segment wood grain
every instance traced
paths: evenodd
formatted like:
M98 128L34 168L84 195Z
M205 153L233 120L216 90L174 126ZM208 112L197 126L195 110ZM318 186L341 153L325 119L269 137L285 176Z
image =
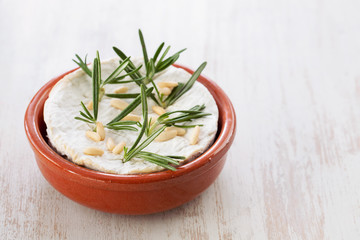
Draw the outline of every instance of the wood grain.
M156 1L20 1L0 0L0 66L2 90L0 96L0 191L0 236L4 239L359 239L360 233L360 18L359 12L360 2L355 0L337 1L308 0L295 2L278 0L270 1ZM188 48L178 62L194 68L205 60L209 62L204 74L216 81L228 94L234 104L238 119L237 135L223 171L214 184L200 196L191 202L171 211L147 216L126 216L103 213L79 205L61 195L46 182L37 168L23 129L23 117L27 104L38 89L51 78L75 66L71 60L75 53L93 58L96 50L100 50L103 59L113 56L111 48L114 44L128 50L129 55L141 55L137 36L137 28L142 29L150 50L162 41L172 44L173 50Z

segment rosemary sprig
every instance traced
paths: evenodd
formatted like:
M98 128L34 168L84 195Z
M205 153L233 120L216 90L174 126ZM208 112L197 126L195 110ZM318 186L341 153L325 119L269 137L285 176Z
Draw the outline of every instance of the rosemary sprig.
M169 51L170 50L170 46L168 46L157 63L156 64L157 59L161 52L165 44L164 42L160 44L152 58L150 58L149 60L148 55L146 48L146 46L143 35L140 29L139 30L139 37L142 48L146 70L148 74L149 78L148 80L151 81L154 74L160 72L164 70L176 62L180 55L180 54L186 50L186 48L181 50L164 60L164 59ZM150 62L151 60L152 59L153 63L152 67ZM147 82L145 81L145 83L149 83Z
M163 114L157 118L156 122L147 129L147 133L150 134L160 125L165 125L166 127L173 126L184 128L189 128L197 126L203 126L201 125L179 125L180 123L189 122L190 122L195 119L201 118L212 114L208 113L204 113L203 110L205 109L205 105L197 105L187 110L180 110L168 112ZM177 113L180 115L170 118L170 116Z
M84 111L80 111L80 115L83 117L75 117L76 120L85 121L83 122L90 123L96 123L98 114L98 107L99 101L100 95L99 97L100 92L101 76L101 68L99 60L99 55L97 51L97 57L94 59L92 73L91 72L92 82L93 102L93 115L90 113L82 101L81 105Z
M207 63L205 62L204 61L192 75L188 81L184 84L180 83L179 84L176 88L174 88L171 94L166 98L164 102L166 107L171 105L183 95L188 91L190 90L193 85L200 75L203 70L206 66Z
M87 123L96 123L96 120L88 110L85 106L83 102L81 100L81 105L84 111L85 112L80 111L80 115L83 117L75 117L75 119L86 122Z
M151 83L157 95L157 99L152 94L151 97L159 106L165 107L167 105L163 101L163 95L159 91L156 85L153 80L154 75L164 70L176 62L182 52L187 49L182 49L164 60L164 59L169 51L170 47L169 45L161 56L158 62L157 60L165 44L164 42L160 44L152 58L149 59L144 38L142 33L139 28L139 35L140 41L142 48L146 73L145 78L138 72L131 74L136 68L134 64L131 61L125 69L125 70L129 75L139 86L143 83L146 84ZM113 49L118 56L124 61L129 58L125 54L119 49L113 46Z
M164 124L168 126L170 125L191 121L195 119L201 118L212 114L208 113L204 113L203 110L205 109L205 105L197 105L187 110L181 110L173 111L165 113L158 117L157 121L161 124ZM176 113L183 113L178 116L171 118L169 116Z
M80 56L76 54L77 61L73 59L74 62L89 76L92 77L92 73L90 69L88 67L86 61L87 56L85 56L84 61L79 57Z
M91 73L87 65L86 60L86 56L84 61L77 55L78 62L74 60L74 62L78 64L80 68L92 78L93 104L93 115L91 115L83 103L81 102L82 107L84 110L84 112L80 111L80 115L83 117L75 117L75 119L89 123L96 123L97 118L98 114L98 106L101 99L105 92L104 86L107 84L113 84L118 83L129 82L131 81L120 81L130 74L135 74L139 70L141 66L133 70L132 73L127 73L124 75L120 75L128 66L130 63L130 56L123 60L118 67L110 74L108 78L103 81L101 78L101 69L100 56L97 50L96 57L93 62L93 68ZM132 130L137 131L137 129L131 126L119 126L107 125L106 127L112 129L123 130ZM137 97L131 94L131 96L127 95L122 97L124 98L128 97L135 98Z
M137 138L133 144L130 149L124 148L124 162L130 161L134 157L138 157L150 162L171 170L176 171L176 169L169 164L179 165L179 159L186 159L181 156L173 156L175 157L164 156L154 153L141 151L146 147L162 132L163 132L166 126L162 127L149 136L142 142L140 142L147 128L148 118L148 111L147 98L145 90L145 87L142 83L141 88L141 98L143 118L143 123L139 134Z
M163 60L168 52L170 48L170 46L168 47L162 55L158 62L156 64L156 61L165 43L161 43L157 50L156 51L153 57L149 59L144 38L142 33L140 29L139 30L139 37L142 48L146 72L146 76L144 80L144 84L146 84L151 83L154 88L160 102L161 103L157 105L165 106L163 102L163 95L159 93L159 91L156 85L153 80L153 78L155 74L164 70L176 62L182 52L186 50L187 49L183 49L168 58L164 60Z
M100 88L107 84L112 84L127 83L137 81L141 81L145 78L144 77L140 77L135 79L136 80L132 80L120 81L122 80L127 76L137 74L142 65L134 69L128 73L124 74L120 76L120 75L124 70L128 68L128 65L131 63L130 58L131 57L127 57L118 63L121 64L115 69L113 73L111 73L107 79L103 81L101 81L101 85ZM86 62L86 55L83 61L76 53L75 57L76 56L77 60L73 59L73 60L88 76L92 77L92 72L89 68ZM97 57L100 63L100 60L98 52L97 53Z

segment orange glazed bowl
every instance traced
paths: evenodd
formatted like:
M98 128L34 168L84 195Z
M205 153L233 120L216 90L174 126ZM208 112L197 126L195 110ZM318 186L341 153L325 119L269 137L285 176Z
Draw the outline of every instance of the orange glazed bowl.
M38 91L31 101L26 111L24 123L27 136L35 155L39 169L48 182L57 190L69 198L83 205L106 212L135 215L156 213L177 207L193 199L210 186L215 180L223 168L228 151L234 139L236 126L236 116L231 102L222 89L212 81L203 76L198 77L198 81L208 89L216 101L219 111L218 133L213 144L203 153L195 159L177 168L177 171L166 170L154 173L122 175L105 173L89 169L75 164L58 154L47 142L46 127L43 118L44 104L53 86L66 75L75 70L74 69L51 80ZM173 66L181 68L192 74L193 70L177 65Z

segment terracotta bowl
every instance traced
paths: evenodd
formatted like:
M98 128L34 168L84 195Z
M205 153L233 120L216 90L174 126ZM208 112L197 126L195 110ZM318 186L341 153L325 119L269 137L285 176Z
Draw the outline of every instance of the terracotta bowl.
M64 158L51 148L47 142L46 131L46 126L43 119L43 112L44 104L52 87L67 74L75 70L74 69L51 80L38 91L31 101L25 114L25 130L29 141L34 152L39 169L48 182L56 189L69 198L88 207L107 212L125 214L147 214L159 212L174 208L192 200L212 184L223 168L227 153L234 139L236 124L236 116L231 102L222 89L212 81L203 76L199 77L198 81L208 88L216 101L219 111L219 129L215 142L209 149L196 159L179 167L175 172L169 170L150 174L126 175L109 174L89 169L75 164ZM194 71L176 64L175 67L183 68L190 73Z

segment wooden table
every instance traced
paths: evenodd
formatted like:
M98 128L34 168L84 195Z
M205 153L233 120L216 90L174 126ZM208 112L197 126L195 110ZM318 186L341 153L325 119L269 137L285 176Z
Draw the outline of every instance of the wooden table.
M115 1L17 1L3 0L0 4L0 72L1 76L0 111L1 122L0 153L0 235L2 239L360 239L360 1L330 1L310 0L294 2L277 0L271 1ZM209 62L204 74L216 81L228 94L234 103L238 119L237 135L223 171L214 184L198 198L174 210L149 216L126 216L109 214L86 208L66 198L51 187L42 176L37 167L23 130L23 117L27 104L39 88L51 78L76 66L71 60L75 53L93 58L96 50L100 50L103 59L114 56L111 47L115 44L134 56L142 54L136 32L140 26L150 49L154 49L162 40L173 46L174 51L185 47L189 48L177 62L195 68L204 60Z

